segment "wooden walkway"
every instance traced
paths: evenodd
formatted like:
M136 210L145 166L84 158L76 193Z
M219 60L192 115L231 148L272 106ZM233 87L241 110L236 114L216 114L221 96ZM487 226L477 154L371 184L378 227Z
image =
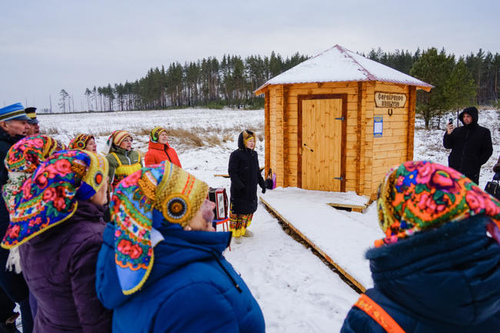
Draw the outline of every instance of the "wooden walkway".
M327 261L331 264L348 280L360 290L364 291L373 285L369 268L369 263L364 256L367 249L373 246L374 240L384 237L378 226L376 212L366 212L366 208L369 202L367 197L359 196L352 192L348 193L311 191L295 188L277 188L261 195L260 200L273 214L313 248ZM337 210L333 206L343 208ZM364 212L356 212L353 208Z

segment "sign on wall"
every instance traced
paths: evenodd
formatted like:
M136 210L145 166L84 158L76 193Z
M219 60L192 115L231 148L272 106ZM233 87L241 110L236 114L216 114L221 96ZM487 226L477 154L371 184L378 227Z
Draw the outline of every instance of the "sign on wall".
M394 93L375 92L375 101L376 107L391 108L403 108L405 105L407 98L406 94Z
M383 135L383 117L381 116L375 116L374 119L374 137L382 137Z

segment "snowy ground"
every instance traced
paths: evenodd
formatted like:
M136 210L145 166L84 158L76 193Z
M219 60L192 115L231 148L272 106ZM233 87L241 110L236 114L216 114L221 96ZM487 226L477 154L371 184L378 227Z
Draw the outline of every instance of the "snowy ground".
M230 251L226 250L225 256L241 274L261 306L265 317L267 332L338 332L346 314L358 295L308 249L298 243L285 233L275 218L260 203L251 227L255 234L254 238L247 239L241 244L233 244ZM264 163L264 144L262 140L264 128L264 110L251 111L188 109L171 111L102 113L71 115L39 115L42 132L68 143L71 138L80 133L90 133L96 136L99 151L103 150L107 137L113 130L124 129L136 134L134 147L144 152L147 150L147 131L156 126L164 126L171 129L194 129L202 140L213 142L208 133L219 138L218 144L196 148L174 137L170 138L170 143L178 152L183 168L205 181L211 186L229 188L229 179L213 175L226 174L229 155L237 146L237 134L246 127L256 130L259 139L257 146L261 167ZM417 121L414 159L427 159L447 165L447 152L442 146L443 130L423 130L422 121ZM497 112L491 110L480 111L480 124L487 126L493 133L494 155L483 168L480 183L481 188L492 175L491 169L500 153L500 137ZM345 217L358 223L372 226L377 225L376 210L371 205L364 214L354 213Z

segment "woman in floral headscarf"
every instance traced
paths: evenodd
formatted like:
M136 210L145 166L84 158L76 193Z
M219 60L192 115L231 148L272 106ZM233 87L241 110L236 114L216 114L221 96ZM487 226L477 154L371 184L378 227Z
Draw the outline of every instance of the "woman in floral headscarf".
M500 202L484 192L468 178L451 168L425 161L405 163L390 171L380 185L377 204L380 225L386 237L375 242L375 248L368 251L366 256L369 261L375 286L365 292L355 304L346 317L341 332L404 332L427 333L448 332L475 333L500 331Z
M34 332L111 332L111 312L106 310L97 298L95 290L95 268L98 252L102 243L102 233L106 223L102 220L103 206L106 200L108 163L104 156L77 150L59 151L47 158L23 184L21 191L15 197L14 212L1 246L8 249L20 246L21 262L25 279L38 304L34 326Z
M71 141L68 148L71 149L77 149L90 151L96 153L97 153L97 147L94 136L89 134L79 134Z
M178 167L182 167L177 154L174 148L172 148L168 142L168 137L167 130L162 127L155 127L150 133L150 139L148 149L148 151L146 152L144 161L146 166L151 166L159 164L163 161L168 161L178 166Z
M47 157L60 150L64 149L62 144L51 137L44 135L27 136L20 140L10 148L5 159L5 166L8 172L8 179L1 191L11 218L15 212L15 195L19 193L24 182L29 178L36 169ZM17 247L10 250L6 268L19 274L21 273L21 265L20 261L19 248ZM34 318L36 313L37 303L30 291L30 306Z
M13 213L14 198L15 194L19 191L24 181L29 178L36 169L47 157L56 152L65 148L61 143L51 137L45 135L27 136L20 140L11 147L7 153L5 160L5 165L8 172L8 178L7 183L3 186L2 193L10 213Z
M111 206L114 224L109 224L104 234L104 242L97 265L97 290L99 297L107 308L114 309L113 322L113 332L225 332L256 333L264 332L264 319L259 306L243 280L221 254L229 244L231 236L230 232L213 232L214 204L206 199L209 186L166 160L161 165L150 168L144 168L124 179L115 190Z

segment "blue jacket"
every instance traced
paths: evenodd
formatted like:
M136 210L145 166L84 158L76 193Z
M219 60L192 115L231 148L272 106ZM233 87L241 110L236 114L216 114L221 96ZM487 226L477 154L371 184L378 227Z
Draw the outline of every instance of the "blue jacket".
M407 332L424 333L444 332L465 333L500 332L500 246L494 239L487 236L486 226L490 221L487 217L478 216L459 222L451 223L436 230L416 234L406 240L387 246L368 250L366 256L370 261L374 287L365 293L378 304ZM385 332L376 322L360 309L353 307L348 314L341 331L345 333Z
M238 332L257 333L265 331L264 319L260 307L244 282L222 255L230 240L230 233L216 232L188 231L168 228L159 230L165 239L154 247L154 264L150 275L142 289L134 294L126 296L121 291L114 263L113 236L115 227L110 223L104 233L104 243L98 258L96 284L98 296L106 308L114 309L113 322L113 332Z

